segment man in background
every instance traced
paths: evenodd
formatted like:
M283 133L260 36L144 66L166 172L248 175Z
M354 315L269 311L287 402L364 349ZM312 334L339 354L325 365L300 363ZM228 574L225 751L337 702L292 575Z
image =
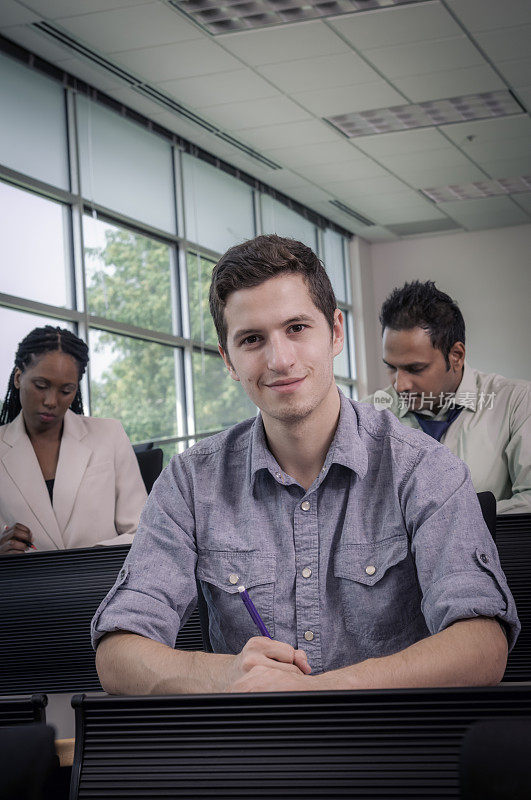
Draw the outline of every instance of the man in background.
M469 466L473 483L477 492L490 490L496 497L498 514L531 512L531 395L529 381L508 379L497 374L486 374L472 368L465 360L465 323L457 304L448 295L437 289L433 281L415 281L394 289L382 306L380 316L383 340L383 360L389 372L391 385L368 398L377 408L390 410L404 425L420 429L445 445Z

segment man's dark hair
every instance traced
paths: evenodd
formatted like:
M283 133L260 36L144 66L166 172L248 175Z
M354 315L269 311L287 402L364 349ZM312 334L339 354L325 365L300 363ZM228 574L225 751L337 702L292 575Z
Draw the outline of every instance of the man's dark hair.
M380 316L382 335L385 328L396 330L408 330L418 327L423 328L430 336L432 346L442 352L448 369L450 368L449 353L453 345L457 342L465 343L465 323L461 312L456 302L447 294L437 289L433 281L414 281L399 288L395 288L382 305Z
M322 263L310 248L298 241L272 234L259 236L230 248L221 258L213 269L209 298L210 308L221 347L227 352L227 329L224 312L228 297L234 292L244 288L255 287L272 278L284 273L300 274L306 282L310 296L314 304L324 315L332 332L336 305L336 301L330 280Z
M60 351L74 358L78 366L78 380L80 380L85 371L88 361L88 348L85 342L73 334L70 330L46 325L46 326L34 329L19 343L15 357L15 364L10 376L7 390L0 416L0 424L10 423L21 412L20 394L14 383L14 375L17 368L22 371L31 364L34 358L49 352ZM76 394L69 409L78 414L84 414L79 385Z

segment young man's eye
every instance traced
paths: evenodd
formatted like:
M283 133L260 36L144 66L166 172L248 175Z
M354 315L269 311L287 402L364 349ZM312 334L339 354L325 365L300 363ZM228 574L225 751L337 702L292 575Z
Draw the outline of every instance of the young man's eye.
M258 340L258 336L256 335L251 335L246 337L246 338L242 340L241 344L245 346L246 345L251 345L255 344Z
M291 326L290 325L290 330L294 333L299 333L303 331L307 326L306 325L301 323L298 323Z

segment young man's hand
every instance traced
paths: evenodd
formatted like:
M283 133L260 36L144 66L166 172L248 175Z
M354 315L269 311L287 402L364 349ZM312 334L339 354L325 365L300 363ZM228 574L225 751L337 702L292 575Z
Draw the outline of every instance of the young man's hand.
M298 650L287 644L264 637L253 637L247 642L242 650L233 660L228 671L228 691L265 691L269 689L236 688L241 685L245 686L252 685L257 676L273 673L273 678L291 677L297 679L303 678L311 672L306 653L302 650Z

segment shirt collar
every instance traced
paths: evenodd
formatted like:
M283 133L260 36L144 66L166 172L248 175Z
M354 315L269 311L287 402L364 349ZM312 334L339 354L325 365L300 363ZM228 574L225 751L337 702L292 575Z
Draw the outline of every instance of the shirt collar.
M367 474L368 464L368 457L366 448L360 438L358 427L358 417L351 401L338 389L340 397L340 414L337 428L325 459L321 472L324 477L332 463L337 463L350 469L362 478ZM280 467L267 445L266 436L261 413L256 419L252 427L250 444L249 475L252 487L254 484L257 472L264 469L270 472L278 482L288 485L294 482Z
M462 379L455 393L455 404L465 407L475 413L477 406L477 390L475 370L474 371L465 360Z

